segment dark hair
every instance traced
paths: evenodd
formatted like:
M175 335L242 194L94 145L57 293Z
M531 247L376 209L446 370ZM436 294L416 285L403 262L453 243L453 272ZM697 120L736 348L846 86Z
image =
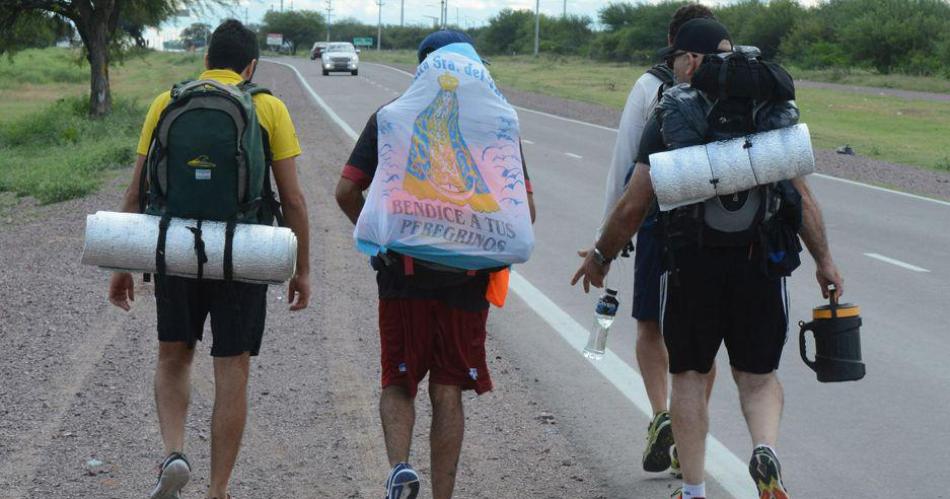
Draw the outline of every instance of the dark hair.
M690 3L680 7L675 11L669 24L668 33L670 40L674 40L681 26L688 21L699 18L706 18L719 21L710 9L703 5L696 3Z
M209 69L230 69L239 73L245 69L253 60L259 58L259 48L256 34L247 28L238 20L228 19L216 28L212 35L208 50L208 63Z

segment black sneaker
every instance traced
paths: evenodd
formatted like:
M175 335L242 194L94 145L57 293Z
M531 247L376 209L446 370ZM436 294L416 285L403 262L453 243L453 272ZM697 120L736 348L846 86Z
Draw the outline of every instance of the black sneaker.
M755 448L749 465L749 471L757 487L760 499L790 499L788 493L784 486L781 476L781 466L774 452L767 447L761 446Z
M180 499L180 491L186 485L190 478L190 465L186 458L183 454L175 452L169 455L162 463L157 482L148 499Z
M663 472L670 468L671 463L670 448L674 444L671 419L668 411L662 411L654 417L648 428L647 445L643 453L642 464L644 470L650 472Z

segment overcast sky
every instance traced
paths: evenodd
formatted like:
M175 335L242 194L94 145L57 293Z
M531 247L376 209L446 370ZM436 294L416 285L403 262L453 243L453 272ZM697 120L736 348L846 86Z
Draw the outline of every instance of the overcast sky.
M223 17L235 17L243 21L246 15L250 22L259 22L268 9L280 9L280 0L241 0L240 6L232 9L219 9L168 22L163 26L162 35L167 39L176 38L180 29L194 22L206 22L214 26ZM535 0L448 0L449 22L455 24L458 18L458 24L464 27L472 27L485 24L490 17L505 8L535 10ZM384 24L399 24L401 1L405 2L405 24L432 24L432 17L438 17L440 0L383 0L382 19ZM376 24L379 10L375 0L331 0L333 9L332 20L348 17L372 24ZM599 9L608 4L608 0L567 0L567 13L591 16L596 22ZM326 15L326 0L283 0L285 10L292 8L296 10L317 10ZM540 0L541 12L551 15L561 15L564 8L564 0Z

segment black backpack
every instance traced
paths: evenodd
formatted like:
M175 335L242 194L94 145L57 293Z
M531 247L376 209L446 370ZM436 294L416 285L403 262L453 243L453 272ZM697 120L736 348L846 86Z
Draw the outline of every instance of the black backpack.
M202 279L202 266L206 261L201 226L203 221L221 221L227 223L225 250L225 281L232 278L231 245L236 223L272 225L275 219L283 226L279 203L271 187L270 172L272 160L266 130L259 124L253 101L253 95L270 92L247 81L233 87L210 79L178 83L172 88L170 102L163 111L153 132L145 167L140 178L140 212L162 217L156 252L156 274L165 274L164 248L165 235L172 217L197 219L196 227L190 228L195 235L195 248L198 261L198 278Z
M750 247L750 255L759 257L770 275L788 275L801 263L797 255L802 250L797 234L801 226L801 197L790 181L782 181L733 194L718 197L662 213L660 219L661 235L666 240L668 249L690 245L722 247ZM770 105L794 100L794 88L791 78L785 70L776 64L763 61L754 54L741 50L707 56L693 77L690 88L702 91L696 102L704 99L707 106L705 132L702 143L735 138L769 130L757 124L770 121L757 119L760 112L770 109ZM662 124L662 112L658 116Z

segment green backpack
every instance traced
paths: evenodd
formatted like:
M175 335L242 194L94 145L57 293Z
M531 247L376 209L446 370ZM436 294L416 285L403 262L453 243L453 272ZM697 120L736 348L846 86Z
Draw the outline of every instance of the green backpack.
M228 222L225 255L225 280L231 279L230 249L235 223L272 225L275 219L283 226L280 208L270 184L270 156L267 132L259 124L252 96L270 91L245 81L236 87L211 80L181 82L172 88L170 102L162 113L154 130L140 184L140 192L147 192L141 199L140 209L144 213L162 217L156 255L156 273L164 274L164 238L171 217L199 220L194 228L190 228L195 235L195 247L199 262L198 278L201 279L201 264L206 263L201 236L201 221Z

